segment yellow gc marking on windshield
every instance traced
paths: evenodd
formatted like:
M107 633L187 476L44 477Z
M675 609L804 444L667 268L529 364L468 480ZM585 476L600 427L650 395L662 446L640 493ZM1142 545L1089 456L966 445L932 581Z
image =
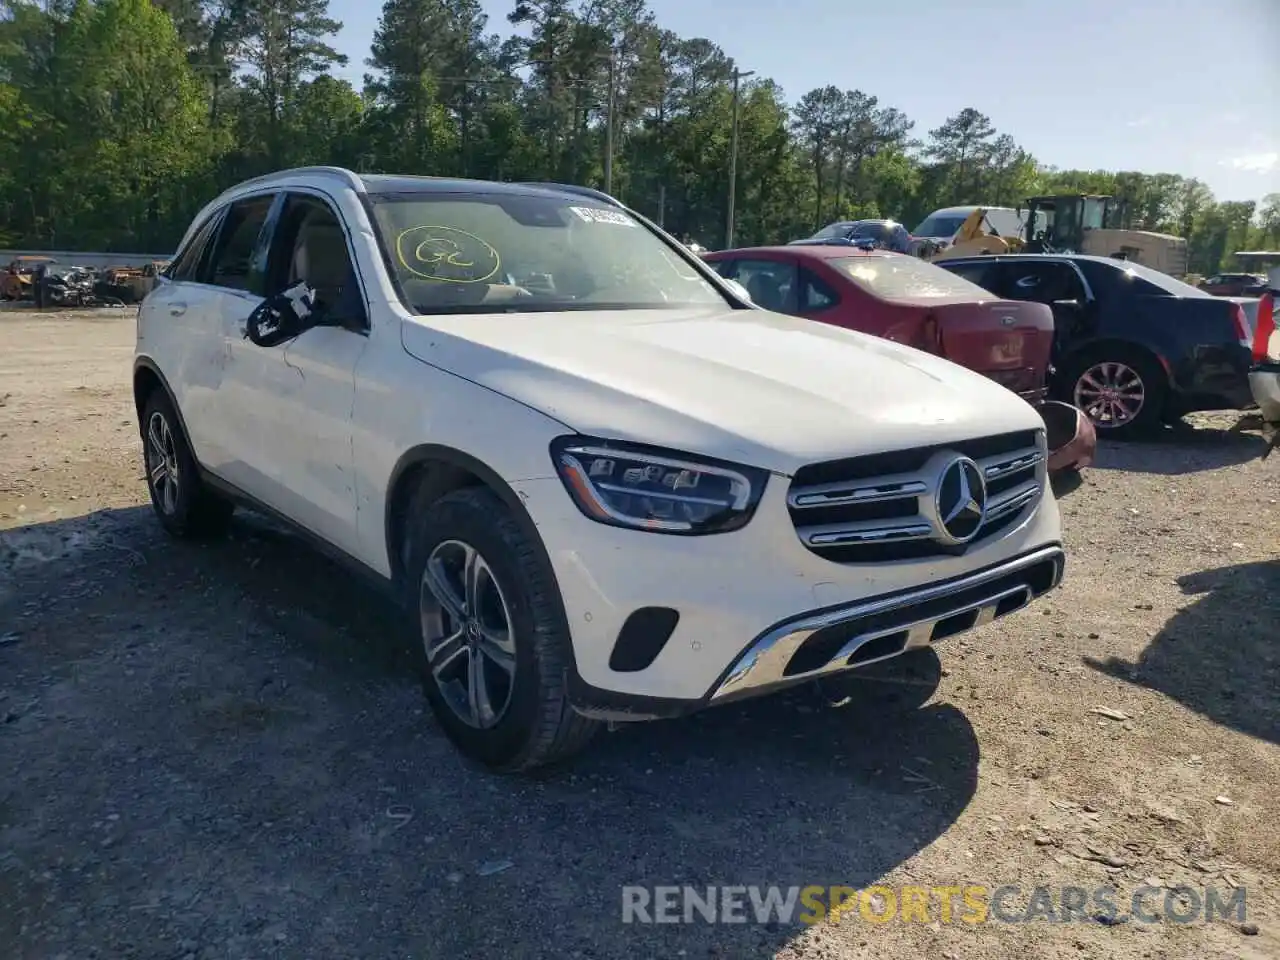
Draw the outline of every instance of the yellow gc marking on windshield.
M493 277L500 269L500 256L492 246L478 236L456 228L434 225L421 225L404 230L396 239L396 254L400 264L414 276L426 280L453 283L482 283Z

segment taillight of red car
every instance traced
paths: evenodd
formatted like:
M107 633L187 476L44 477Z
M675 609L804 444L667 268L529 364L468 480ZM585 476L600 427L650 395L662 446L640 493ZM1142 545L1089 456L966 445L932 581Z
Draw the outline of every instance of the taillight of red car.
M1270 348L1270 342L1276 329L1274 310L1275 294L1268 291L1261 299L1258 307L1257 318L1257 323L1252 342L1252 355L1254 363L1262 363L1272 359Z

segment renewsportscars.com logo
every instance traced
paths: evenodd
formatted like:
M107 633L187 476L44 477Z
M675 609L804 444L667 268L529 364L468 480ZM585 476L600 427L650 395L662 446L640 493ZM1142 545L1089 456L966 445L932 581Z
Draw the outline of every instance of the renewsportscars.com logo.
M888 922L962 924L1047 922L1158 923L1210 922L1217 918L1246 921L1246 889L1179 886L1168 888L1143 885L1126 895L1113 885L1088 888L1075 886L1023 888L1017 885L973 885L901 886L878 885L860 889L847 886L654 886L623 886L622 891L622 922L636 924L748 923L784 925L850 921L884 924Z

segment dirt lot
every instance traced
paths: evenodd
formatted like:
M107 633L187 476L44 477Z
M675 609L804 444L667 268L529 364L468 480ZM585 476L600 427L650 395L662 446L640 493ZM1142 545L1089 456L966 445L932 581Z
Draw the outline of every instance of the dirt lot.
M532 780L493 778L459 761L424 709L386 608L343 573L264 522L244 516L227 542L198 547L167 541L146 506L129 386L132 311L76 315L0 313L0 956L28 958L459 957L1156 958L1277 957L1280 953L1280 843L1275 796L1280 768L1280 458L1258 462L1259 437L1225 432L1235 417L1200 417L1155 445L1103 447L1099 465L1063 499L1070 558L1065 586L1041 605L946 645L911 671L854 685L864 695L836 708L809 690L683 721L627 728L603 737L571 771ZM1015 913L1035 886L1117 887L1122 915L1137 886L1246 889L1247 921L954 923L868 923L855 912L837 925L622 925L622 884L876 884L1021 886Z

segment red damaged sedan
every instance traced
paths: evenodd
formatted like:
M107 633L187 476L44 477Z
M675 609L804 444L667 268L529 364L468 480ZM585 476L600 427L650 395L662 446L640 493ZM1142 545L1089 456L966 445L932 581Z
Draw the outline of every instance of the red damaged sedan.
M1039 407L1047 426L1051 471L1090 465L1097 442L1091 423L1072 406L1046 401L1046 376L1055 335L1052 312L1044 304L996 299L987 291L921 258L878 250L818 245L734 249L704 254L703 258L720 274L741 284L758 306L886 338L937 354L992 378Z

